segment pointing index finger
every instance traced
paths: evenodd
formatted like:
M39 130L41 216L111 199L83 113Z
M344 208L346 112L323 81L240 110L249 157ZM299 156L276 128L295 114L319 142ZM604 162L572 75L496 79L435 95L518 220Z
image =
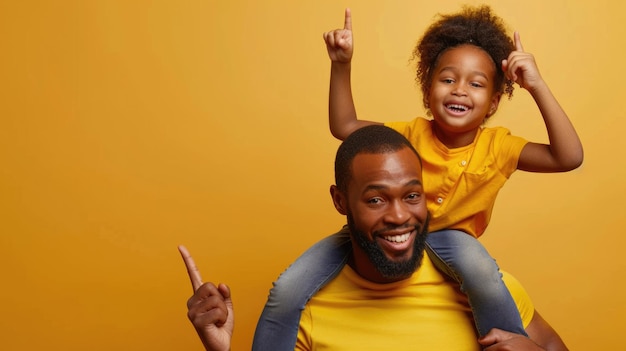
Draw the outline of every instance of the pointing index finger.
M203 283L200 273L192 257L186 247L181 244L178 248L181 255L185 264L192 286L194 293Z
M519 32L514 32L514 39L517 52L518 51L524 52L524 50L521 41L520 37Z
M344 29L348 30L352 30L352 25L351 12L350 8L346 8L345 12Z

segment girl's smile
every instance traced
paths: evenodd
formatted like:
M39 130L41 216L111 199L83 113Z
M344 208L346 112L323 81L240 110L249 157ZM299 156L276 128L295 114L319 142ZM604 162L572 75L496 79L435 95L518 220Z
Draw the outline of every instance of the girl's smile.
M468 145L473 141L477 131L485 119L496 111L499 102L500 94L495 92L494 81L496 67L490 56L483 50L473 45L467 44L452 48L444 52L439 59L433 71L433 78L428 97L429 106L434 118L435 135L449 148L455 148Z

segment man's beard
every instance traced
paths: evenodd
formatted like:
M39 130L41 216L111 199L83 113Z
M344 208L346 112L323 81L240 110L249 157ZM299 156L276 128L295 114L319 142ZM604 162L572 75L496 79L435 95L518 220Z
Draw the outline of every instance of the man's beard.
M417 234L414 240L413 253L411 257L403 261L397 262L388 259L376 240L370 241L365 233L357 229L352 214L348 212L347 216L348 226L350 230L352 239L362 248L373 264L382 276L389 279L405 278L410 276L421 264L425 247L426 238L430 216L429 212L423 226L418 225L414 226ZM388 227L373 233L373 237L390 230L410 227L405 226Z

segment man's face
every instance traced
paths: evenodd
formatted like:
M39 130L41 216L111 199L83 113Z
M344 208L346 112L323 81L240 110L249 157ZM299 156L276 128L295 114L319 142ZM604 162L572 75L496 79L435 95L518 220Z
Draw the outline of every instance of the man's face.
M418 158L410 148L404 148L395 152L378 154L361 153L352 160L351 175L346 192L341 192L336 188L331 188L335 205L339 212L348 216L348 222L353 238L353 260L349 263L361 276L372 281L382 283L404 279L414 272L421 260L427 224L427 212L421 174L421 169Z

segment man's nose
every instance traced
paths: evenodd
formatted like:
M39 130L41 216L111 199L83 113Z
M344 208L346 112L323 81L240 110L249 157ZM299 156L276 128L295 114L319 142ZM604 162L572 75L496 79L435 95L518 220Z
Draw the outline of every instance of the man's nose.
M408 208L407 204L402 201L393 201L389 206L385 215L385 222L389 223L398 224L403 224L407 222L410 218L411 214Z

